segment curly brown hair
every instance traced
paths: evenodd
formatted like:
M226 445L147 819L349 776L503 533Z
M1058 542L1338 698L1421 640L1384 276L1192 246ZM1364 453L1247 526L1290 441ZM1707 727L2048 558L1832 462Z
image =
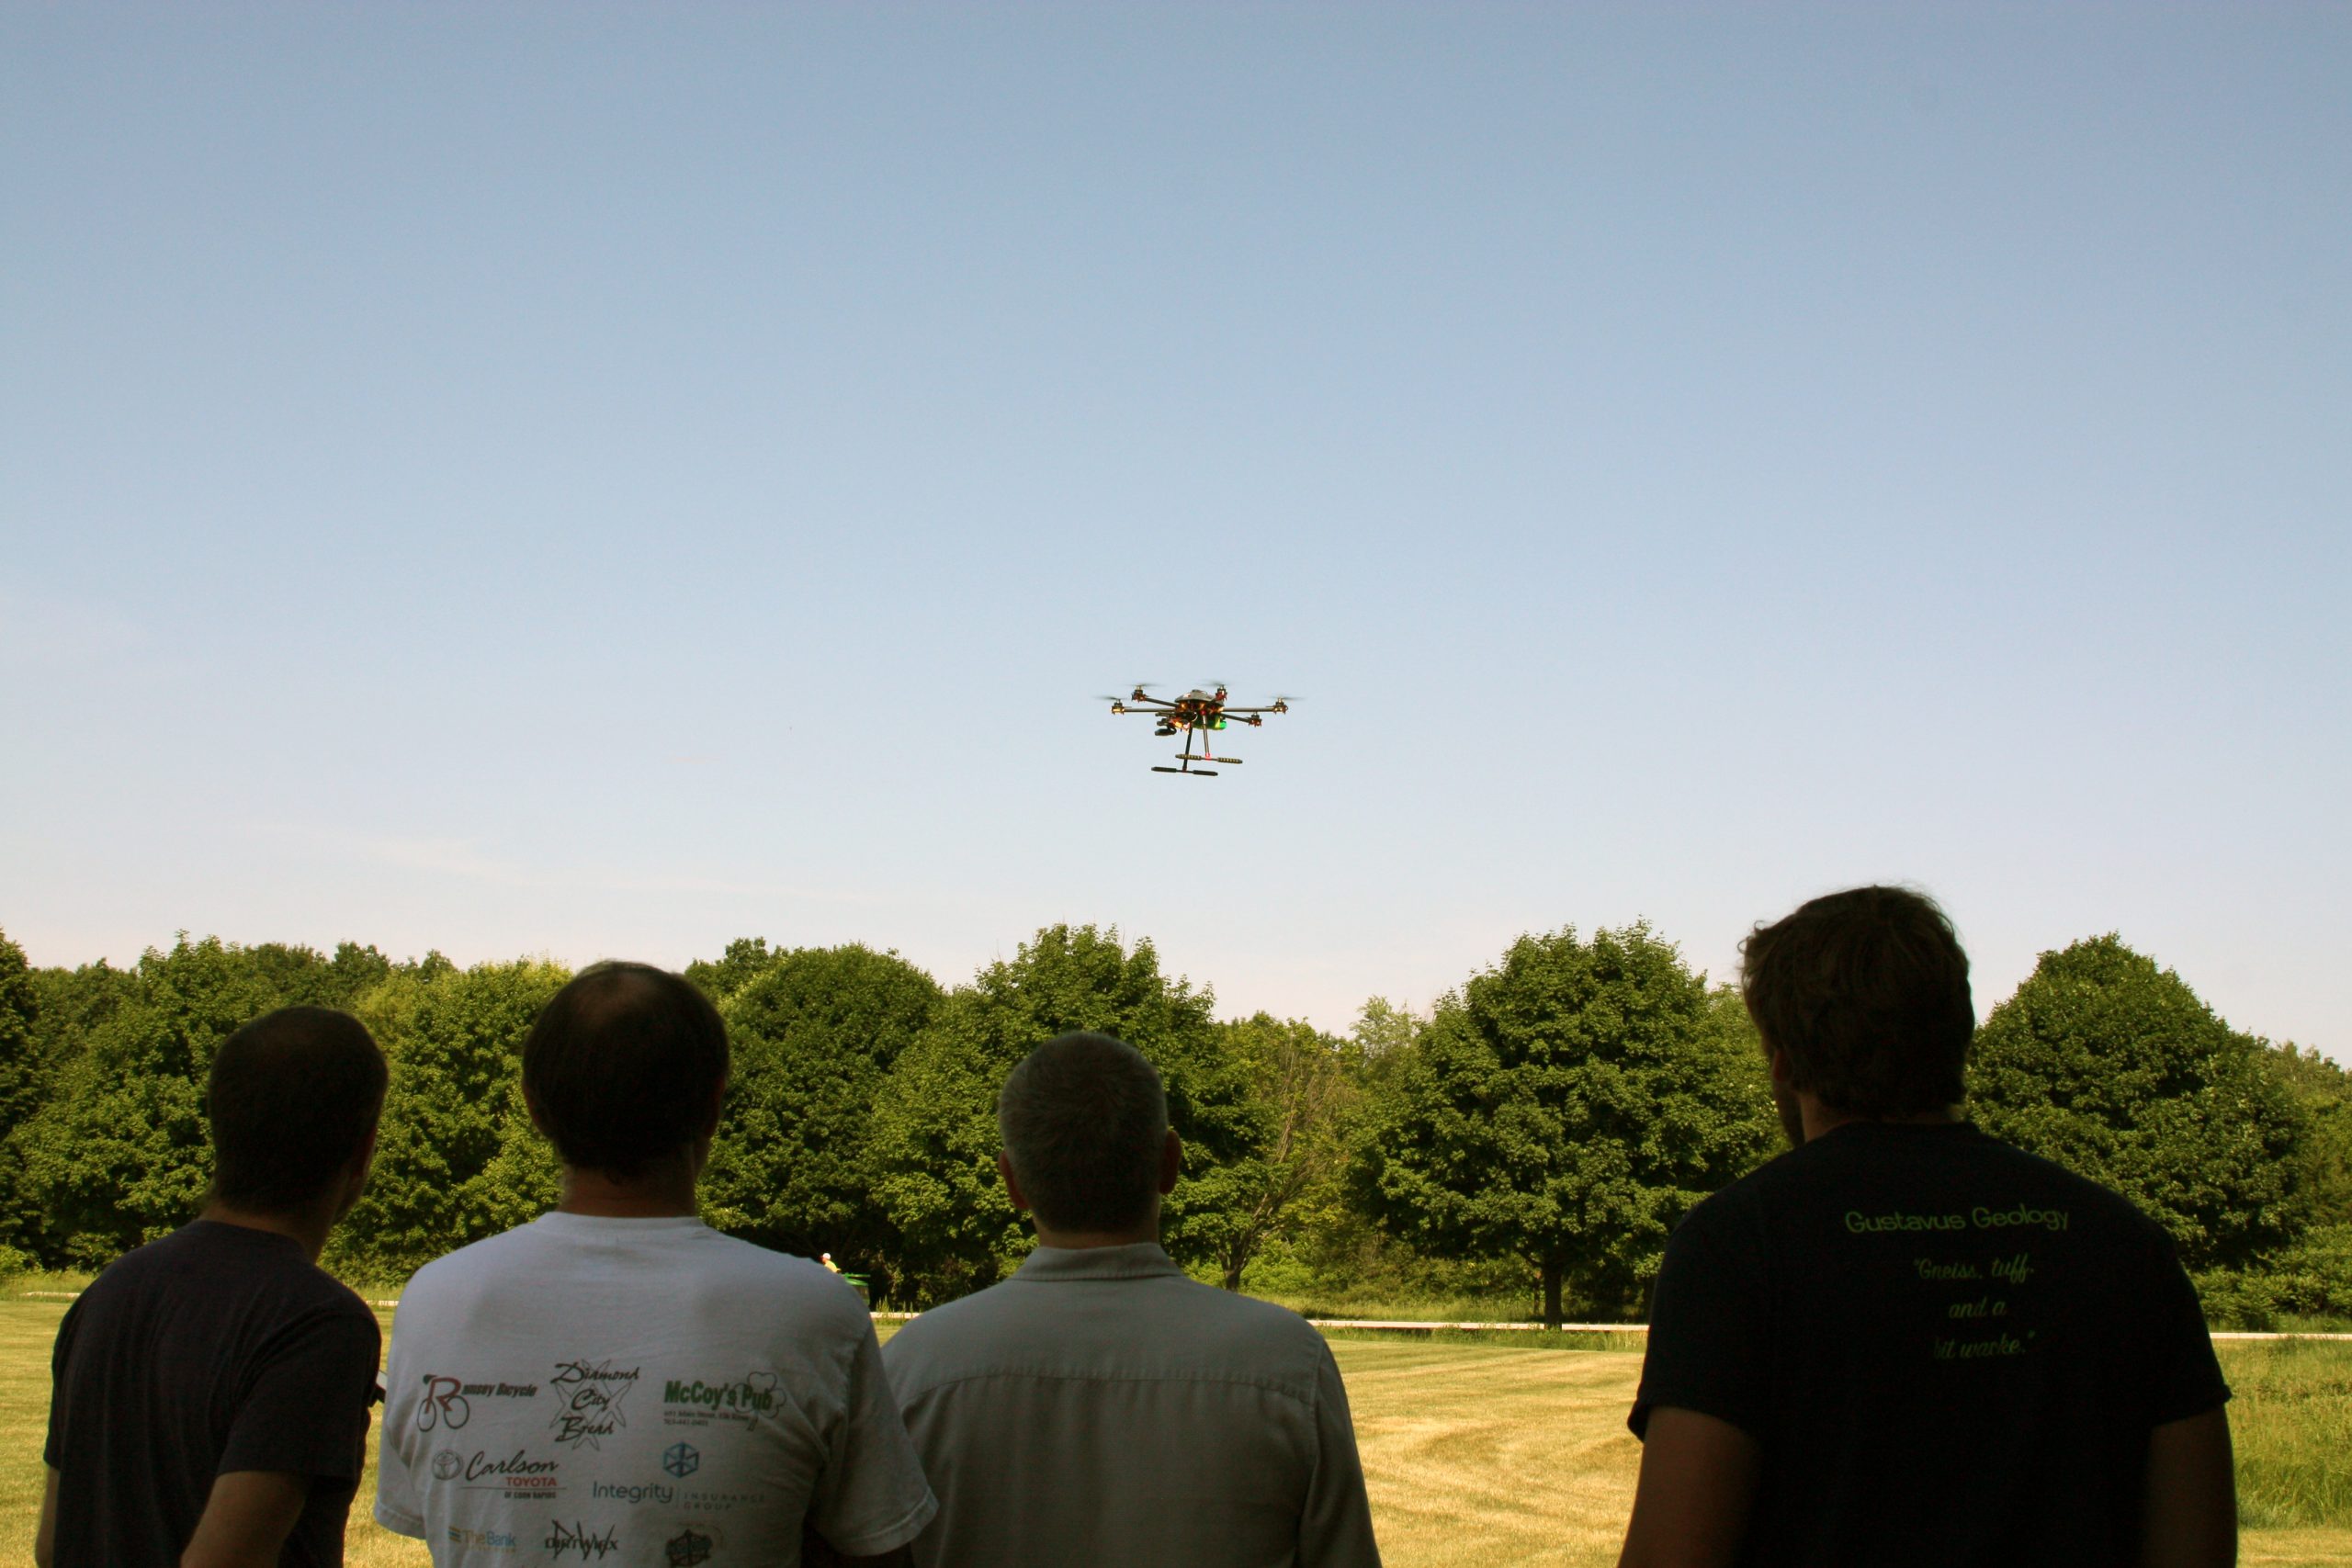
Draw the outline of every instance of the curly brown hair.
M1933 899L1912 889L1871 885L1814 898L1776 922L1758 926L1743 942L1742 996L1768 1049L1787 1056L1790 1087L1811 1093L1835 1112L1862 1118L1917 1115L1956 1105L1965 1098L1964 1069L1975 1023L1966 958L1950 919Z

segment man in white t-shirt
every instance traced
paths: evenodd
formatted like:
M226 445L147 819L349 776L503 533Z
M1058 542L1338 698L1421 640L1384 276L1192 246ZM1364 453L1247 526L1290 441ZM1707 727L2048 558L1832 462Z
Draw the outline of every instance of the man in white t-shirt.
M810 1560L896 1564L936 1509L882 1371L871 1321L849 1286L818 1265L722 1236L696 1218L695 1186L715 1134L729 1066L725 1027L707 998L680 977L649 966L609 963L584 971L547 1004L524 1048L524 1091L533 1117L563 1161L559 1210L425 1266L403 1292L390 1351L376 1518L388 1529L427 1540L436 1566L576 1562L618 1568L801 1562L806 1531Z
M1345 1391L1328 1344L1295 1313L1191 1280L1158 1245L1159 1202L1180 1175L1181 1151L1157 1071L1128 1044L1081 1032L1046 1043L1015 1067L1000 1094L1001 1170L1014 1204L1031 1212L1040 1244L1011 1280L916 1317L884 1348L885 1364L941 1506L914 1548L922 1568L1114 1563L1126 1568L1376 1568L1379 1562Z

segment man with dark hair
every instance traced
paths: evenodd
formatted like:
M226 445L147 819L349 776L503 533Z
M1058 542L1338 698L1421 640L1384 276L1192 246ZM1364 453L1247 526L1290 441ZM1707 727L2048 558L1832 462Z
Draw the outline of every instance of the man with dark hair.
M850 1287L821 1267L721 1235L699 1219L695 1190L716 1136L730 1060L725 1025L708 999L682 977L645 964L605 963L582 972L547 1003L524 1046L522 1085L528 1111L562 1162L558 1210L425 1266L404 1291L392 1342L376 1517L389 1529L426 1539L437 1564L577 1559L612 1568L804 1560L898 1563L935 1507L883 1376L872 1322Z
M228 1036L214 1056L206 1101L215 1157L213 1185L196 1221L113 1262L68 1310L56 1341L45 1495L34 1551L40 1568L237 1568L340 1563L345 1520L361 1470L381 1336L370 1309L314 1264L330 1233L365 1187L388 1077L383 1055L357 1021L327 1008L292 1007L266 1015Z
M1122 1568L1377 1565L1368 1505L1343 1386L1328 1345L1295 1314L1190 1280L1158 1246L1159 1204L1180 1176L1181 1152L1157 1072L1130 1045L1097 1033L1070 1033L1040 1045L1012 1072L999 1097L1000 1168L1014 1205L1032 1213L1039 1244L1011 1280L915 1318L886 1346L883 1357L941 1506L938 1517L914 1545L922 1565L1122 1564Z
M1944 913L1920 893L1866 886L1815 899L1747 941L1741 989L1762 1038L1791 1151L1697 1205L1670 1238L1655 1291L1648 1350L1631 1426L1645 1446L1623 1559L1629 1568L1800 1564L2223 1565L2235 1560L2235 1505L2224 1386L2195 1294L2165 1233L2117 1194L1984 1135L1959 1116L1973 1021L1966 958Z

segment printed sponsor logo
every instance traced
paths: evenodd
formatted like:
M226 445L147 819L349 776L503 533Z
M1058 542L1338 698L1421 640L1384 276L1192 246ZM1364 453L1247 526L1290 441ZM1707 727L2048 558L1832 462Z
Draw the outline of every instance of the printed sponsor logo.
M775 1412L777 1401L777 1378L775 1372L753 1371L735 1380L709 1382L701 1379L667 1381L663 1392L665 1424L700 1427L718 1422L751 1427Z
M682 1511L716 1514L730 1512L738 1506L758 1506L765 1504L768 1495L763 1492L721 1488L680 1487L677 1506Z
M455 1430L463 1427L470 1418L470 1404L462 1393L462 1380L426 1373L423 1380L424 1393L417 1409L415 1420L419 1430L430 1432L441 1426Z
M664 1543L667 1560L672 1568L693 1568L710 1560L714 1545L713 1538L688 1528Z
M699 1468L700 1459L699 1450L685 1442L678 1442L663 1452L662 1461L663 1471L673 1477L682 1479L692 1474Z
M421 1431L461 1429L470 1420L473 1400L487 1398L533 1398L539 1392L537 1384L511 1384L500 1382L470 1382L444 1374L426 1373L422 1380L424 1392L416 1412L416 1425Z
M587 1562L600 1561L606 1555L620 1549L616 1528L595 1531L576 1520L568 1527L560 1520L551 1521L548 1531L541 1544L555 1562L561 1562L569 1553Z
M592 1497L616 1501L634 1506L649 1501L665 1506L673 1502L674 1489L667 1483L652 1483L624 1484L597 1481L591 1483Z
M578 1359L559 1363L548 1381L563 1401L551 1425L557 1443L601 1451L601 1441L628 1425L623 1405L639 1376L640 1368L617 1369L608 1360Z
M432 1473L439 1482L458 1483L463 1490L499 1492L514 1498L536 1497L551 1498L560 1495L563 1487L557 1474L560 1461L532 1458L522 1449L502 1459L479 1449L468 1456L446 1448L434 1455L431 1464Z
M519 1550L518 1538L511 1532L451 1526L446 1530L449 1544L481 1550L512 1551Z

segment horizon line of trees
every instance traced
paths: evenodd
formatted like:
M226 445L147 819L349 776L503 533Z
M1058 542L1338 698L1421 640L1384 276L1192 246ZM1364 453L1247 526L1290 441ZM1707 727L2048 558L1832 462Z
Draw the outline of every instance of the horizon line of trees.
M1759 1042L1735 992L1691 972L1673 945L1641 924L1527 934L1419 1017L1374 997L1346 1036L1266 1014L1219 1020L1212 989L1162 973L1152 943L1090 925L1053 925L952 989L898 955L862 945L783 949L752 937L685 969L727 1020L735 1066L702 1198L707 1219L726 1233L806 1256L829 1251L894 1305L935 1303L994 1282L1031 1245L993 1170L995 1089L1034 1043L1069 1029L1099 1029L1134 1043L1162 1072L1187 1170L1163 1216L1169 1252L1207 1278L1343 1309L1350 1301L1507 1296L1552 1321L1638 1317L1667 1235L1690 1206L1781 1149ZM323 1260L347 1278L392 1281L442 1253L532 1218L555 1201L557 1166L519 1098L519 1050L534 1016L570 972L545 958L456 965L436 952L400 963L356 942L334 950L181 937L130 966L36 967L0 932L0 1267L96 1268L193 1216L209 1174L202 1092L217 1042L259 1013L298 1001L342 1008L360 1017L385 1049L392 1070L374 1177ZM2352 1315L2352 1075L2318 1053L2232 1031L2180 978L2109 933L2054 951L1981 1022L1969 1072L1971 1114L1990 1132L2120 1190L2170 1231L2218 1319L2257 1324L2290 1315Z

